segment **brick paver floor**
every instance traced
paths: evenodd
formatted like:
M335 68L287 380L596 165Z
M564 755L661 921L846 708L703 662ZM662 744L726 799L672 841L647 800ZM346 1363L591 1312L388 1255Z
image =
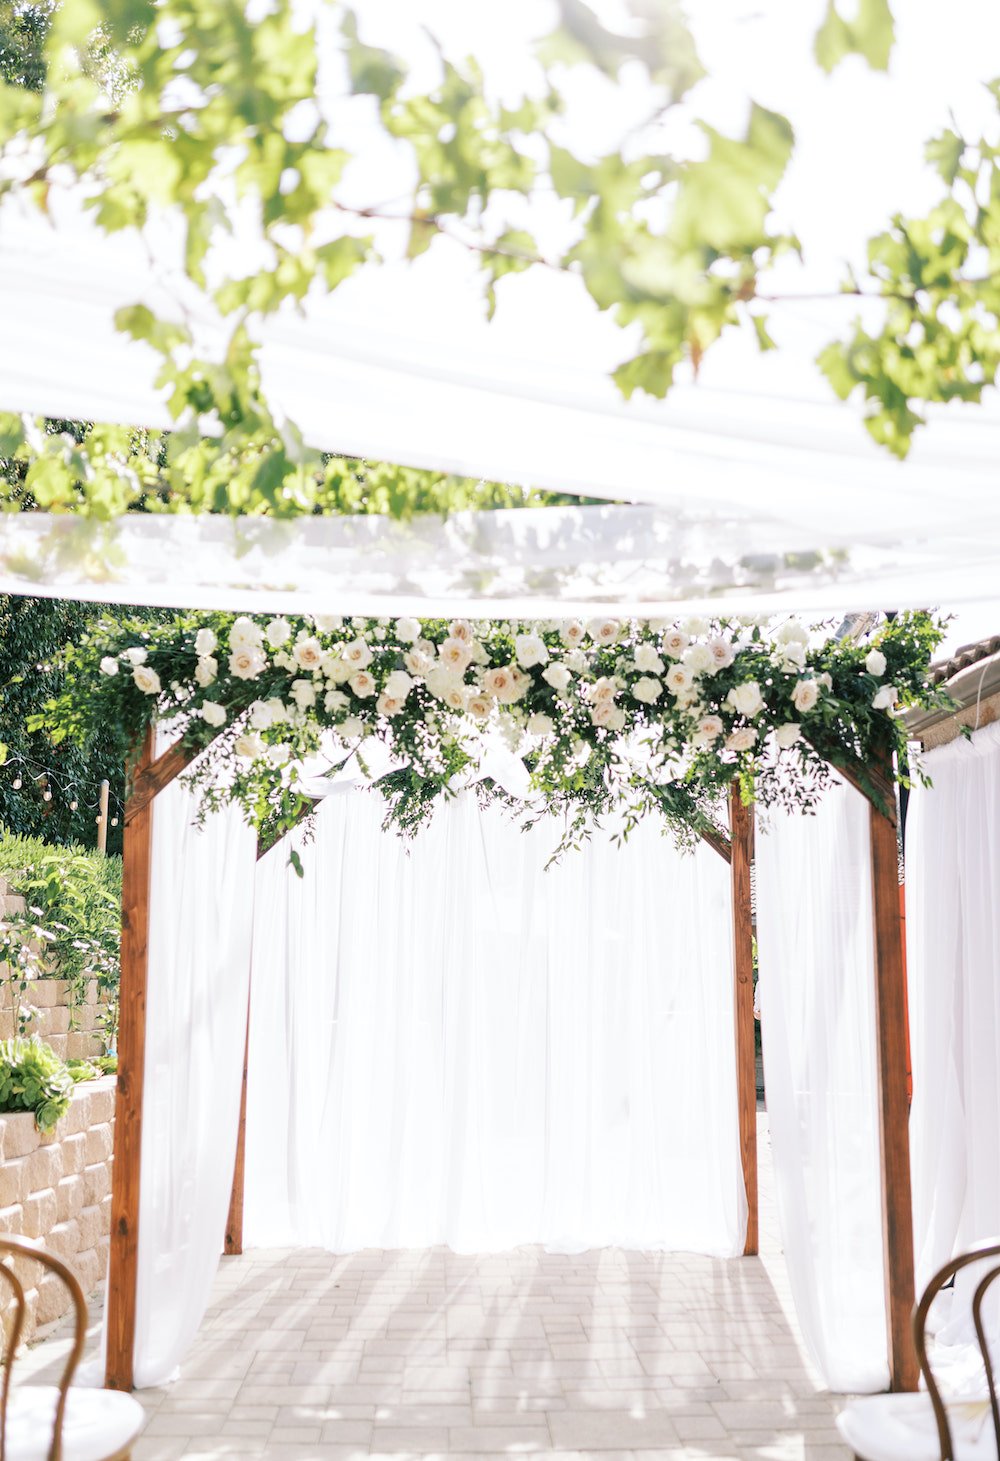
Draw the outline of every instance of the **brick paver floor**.
M133 1461L234 1457L250 1458L475 1457L543 1454L614 1461L669 1458L758 1458L768 1461L847 1461L832 1422L840 1401L825 1392L800 1351L775 1230L766 1130L761 1122L762 1258L731 1261L607 1250L565 1257L527 1248L500 1255L462 1256L443 1250L360 1253L342 1257L314 1251L255 1251L222 1263L206 1322L176 1385L140 1392L150 1418ZM66 1341L57 1333L26 1356L25 1370L50 1373Z

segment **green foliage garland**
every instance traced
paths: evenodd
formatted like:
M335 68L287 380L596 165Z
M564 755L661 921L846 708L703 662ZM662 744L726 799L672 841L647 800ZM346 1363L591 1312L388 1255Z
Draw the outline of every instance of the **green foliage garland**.
M390 748L394 768L375 783L387 802L387 824L412 834L479 760L486 735L495 735L524 758L536 796L518 810L530 821L544 810L562 815L569 846L608 812L620 812L626 833L639 817L656 812L684 843L710 825L734 776L748 800L810 809L829 780L829 763L865 770L877 755L906 746L899 708L948 704L925 673L942 628L930 614L913 611L884 624L865 644L820 637L792 619L772 630L758 621L692 620L683 625L613 619L536 623L251 617L206 613L182 615L169 622L96 631L66 653L66 687L41 718L52 739L85 742L100 727L116 727L123 759L153 720L176 722L176 735L192 753L205 750L191 774L202 787L205 808L233 799L270 839L302 818L310 804L298 786L298 765L318 752L325 733L333 733L340 761L356 750L363 761L370 736Z

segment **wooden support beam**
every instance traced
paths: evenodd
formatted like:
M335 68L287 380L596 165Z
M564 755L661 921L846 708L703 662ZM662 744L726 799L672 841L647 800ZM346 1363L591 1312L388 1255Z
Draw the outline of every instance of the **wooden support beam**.
M699 836L730 865L732 861L732 856L730 840L724 834L713 827L703 826L699 828Z
M151 757L147 762L141 762L135 767L132 783L126 803L124 817L125 824L145 811L158 793L186 769L199 752L177 742L154 761Z
M126 805L123 845L121 967L120 971L117 1086L116 1092L109 1273L107 1300L106 1386L112 1389L132 1390L135 1327L148 960L149 908L152 854L152 798L130 814L131 790ZM132 786L148 772L153 763L153 729L148 728L132 771Z
M915 1297L911 1186L908 1123L907 1054L908 1046L906 989L899 887L896 823L871 803L870 815L875 974L875 1003L884 1259L891 1390L916 1391L919 1373L911 1326ZM885 754L877 770L891 784L891 761Z
M245 1177L245 1155L248 1064L250 1033L250 992L248 987L248 1003L242 1075L241 1100L235 1161L230 1203L225 1232L224 1253L230 1256L240 1255L243 1251L243 1232Z
M730 787L730 831L734 969L735 1048L740 1146L748 1209L745 1255L757 1255L759 1240L756 1122L756 1053L753 981L753 935L751 905L751 864L753 852L753 810L743 804L738 784L735 780Z

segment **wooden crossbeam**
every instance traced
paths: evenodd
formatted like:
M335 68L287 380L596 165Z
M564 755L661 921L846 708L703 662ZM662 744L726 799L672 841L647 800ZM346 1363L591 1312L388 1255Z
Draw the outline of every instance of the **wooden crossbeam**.
M732 857L731 842L720 830L704 825L699 828L699 834L702 840L721 856L726 863L731 865Z
M125 825L146 810L158 793L183 772L199 752L195 749L186 747L178 741L154 761L140 762L135 768L125 807L124 818Z

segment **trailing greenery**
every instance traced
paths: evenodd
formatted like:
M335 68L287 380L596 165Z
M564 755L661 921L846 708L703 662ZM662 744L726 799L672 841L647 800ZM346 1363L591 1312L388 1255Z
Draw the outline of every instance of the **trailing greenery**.
M74 1082L64 1062L38 1036L20 1037L0 1042L0 1112L33 1111L37 1127L43 1131L51 1130L69 1108Z
M88 1059L71 1059L66 1062L67 1068L74 1083L78 1084L92 1081L117 1072L117 1057L111 1056L104 1056Z
M261 316L337 287L359 269L378 265L370 227L391 220L408 228L411 259L449 235L479 260L488 311L503 277L542 267L577 274L598 306L638 337L638 349L615 373L621 392L665 395L683 361L695 366L725 331L750 330L761 349L774 348L766 314L783 303L767 286L771 265L798 252L795 232L775 229L770 204L794 149L794 120L754 104L744 132L729 136L695 118L678 135L701 138L691 151L664 152L662 129L644 151L642 134L601 157L567 149L564 118L567 68L585 68L606 88L648 83L662 117L683 100L695 111L703 70L678 0L630 0L627 26L612 31L580 0L559 0L557 27L537 48L545 86L503 106L490 97L477 61L441 56L437 81L421 93L397 56L361 41L352 9L332 0L323 45L340 47L355 104L364 104L413 167L413 192L390 207L341 192L350 153L334 143L315 101L319 45L295 0L275 0L263 8L190 0L65 0L60 4L5 0L0 5L0 163L0 193L16 192L45 209L52 190L77 179L102 229L141 228L154 210L174 211L183 222L187 279L230 327L217 356L199 355L187 323L133 304L119 311L118 328L158 351L175 428L169 435L104 424L66 430L0 415L0 458L17 465L2 489L9 507L71 508L108 518L133 507L277 514L343 511L359 496L357 463L325 457L271 410L260 385L255 325ZM924 402L977 399L994 382L1000 354L1000 152L996 130L980 140L949 129L927 146L945 186L940 203L921 218L894 217L870 245L868 270L842 280L843 292L884 301L882 328L861 327L823 352L821 363L838 395L863 392L873 437L900 456L907 451ZM816 61L827 72L852 53L885 70L895 37L889 0L830 1L816 40ZM477 485L388 465L366 468L361 492L399 513L460 503ZM256 225L263 247L235 252L253 261L245 273L219 266L216 245L233 229L233 196ZM558 247L543 255L530 229L533 200L554 195L566 203L567 233ZM32 169L19 165L30 138Z
M66 687L38 720L57 744L71 738L84 746L98 727L116 727L122 755L155 719L176 721L178 738L192 755L206 749L193 773L207 808L234 799L268 840L300 820L311 804L298 787L297 768L332 731L343 758L355 750L364 764L370 737L390 750L395 767L374 784L387 800L387 822L405 834L415 831L483 755L485 736L497 736L524 759L536 796L520 810L529 820L543 810L564 815L568 846L611 810L625 814L625 834L639 817L656 812L683 842L710 828L731 781L738 777L745 800L810 808L829 780L829 764L851 768L876 800L885 794L869 768L906 744L899 708L950 703L926 673L942 627L930 614L902 613L862 643L832 639L791 619L773 627L755 620L621 621L611 618L536 623L344 619L336 616L270 620L210 613L180 615L168 622L96 629L65 654ZM483 795L505 795L493 784Z
M77 846L53 847L43 842L0 831L0 872L27 903L24 916L8 915L5 938L21 951L18 981L51 975L68 981L70 1007L84 1002L87 980L97 979L100 1000L108 1006L103 1035L112 1044L116 1028L120 959L121 857L104 857ZM43 939L46 959L31 958L31 946ZM22 965L25 957L31 961L28 970Z

